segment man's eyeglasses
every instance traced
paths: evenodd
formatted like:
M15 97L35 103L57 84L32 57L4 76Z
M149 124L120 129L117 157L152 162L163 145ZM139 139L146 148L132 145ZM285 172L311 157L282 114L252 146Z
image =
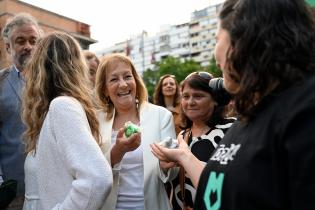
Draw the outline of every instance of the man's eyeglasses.
M192 76L193 75L197 75L201 77L206 80L211 80L213 78L212 74L211 74L208 72L202 71L198 71L200 72L193 72L188 75L185 79L185 80Z

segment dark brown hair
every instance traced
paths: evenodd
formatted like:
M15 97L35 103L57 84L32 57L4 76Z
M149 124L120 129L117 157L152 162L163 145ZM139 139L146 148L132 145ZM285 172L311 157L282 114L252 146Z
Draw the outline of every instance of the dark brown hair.
M255 114L255 107L264 97L277 88L277 90L284 89L303 79L308 74L314 74L315 66L315 27L313 18L309 8L303 0L226 0L219 15L221 27L229 32L231 42L231 46L227 54L228 69L234 71L239 77L239 81L240 91L234 96L236 109L240 116L248 119Z
M196 90L200 90L208 93L212 96L213 100L215 98L212 93L212 89L209 86L209 80L213 78L211 74L207 77L200 76L198 73L199 72L195 72L187 76L185 80L183 80L180 87L182 93L185 86L189 86L191 88ZM225 106L217 106L217 104L214 108L213 112L210 116L209 119L207 119L205 123L210 127L213 127L218 124L224 120L224 116L223 115ZM181 113L182 125L182 129L186 129L191 127L193 123L185 114L182 109Z

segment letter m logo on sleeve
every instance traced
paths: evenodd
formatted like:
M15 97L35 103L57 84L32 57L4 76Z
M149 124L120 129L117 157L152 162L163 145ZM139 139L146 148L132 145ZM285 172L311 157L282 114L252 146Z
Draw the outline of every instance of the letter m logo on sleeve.
M209 177L204 195L204 201L207 208L207 210L219 210L221 206L221 198L223 182L224 178L224 174L222 173L218 174L218 177L216 172L211 172Z

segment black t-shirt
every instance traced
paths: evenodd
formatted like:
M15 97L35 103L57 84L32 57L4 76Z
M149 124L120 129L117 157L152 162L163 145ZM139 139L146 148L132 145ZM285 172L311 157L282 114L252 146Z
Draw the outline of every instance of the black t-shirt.
M233 124L210 158L200 178L194 208L196 210L315 210L315 77L306 80L302 85L298 85L284 91L276 91L264 99L257 107L256 117L246 124L238 121Z

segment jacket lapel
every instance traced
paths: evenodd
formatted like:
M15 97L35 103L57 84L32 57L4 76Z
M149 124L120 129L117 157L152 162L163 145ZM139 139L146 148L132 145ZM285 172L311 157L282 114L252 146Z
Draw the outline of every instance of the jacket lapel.
M108 156L106 155L111 148L112 143L111 142L112 129L113 121L114 117L113 117L109 120L106 119L106 114L101 110L99 111L98 112L98 118L100 122L100 131L102 139L102 144L101 149L105 156Z
M16 94L21 101L21 95L23 84L23 80L20 78L19 77L18 73L15 69L15 67L12 67L9 73L8 77L8 81L10 85L13 89Z

